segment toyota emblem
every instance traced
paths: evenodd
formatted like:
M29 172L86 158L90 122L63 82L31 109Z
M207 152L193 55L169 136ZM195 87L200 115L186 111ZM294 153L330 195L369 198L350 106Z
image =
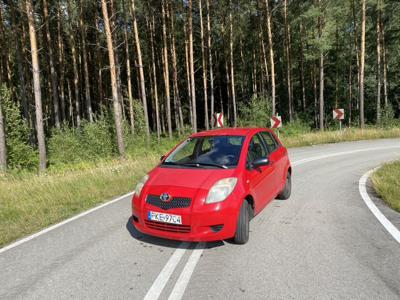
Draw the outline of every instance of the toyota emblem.
M164 202L168 202L171 198L169 194L168 193L164 193L160 195L160 200Z

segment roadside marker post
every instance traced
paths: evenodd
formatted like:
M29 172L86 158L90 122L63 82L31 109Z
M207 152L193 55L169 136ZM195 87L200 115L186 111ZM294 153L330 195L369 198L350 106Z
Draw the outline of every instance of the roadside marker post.
M339 123L340 131L342 131L342 120L343 120L345 116L344 109L337 108L333 110L333 119L335 120L339 120Z
M273 129L277 129L277 134L279 139L279 128L283 127L282 126L282 120L281 115L280 117L277 113L277 115L271 117L270 121L271 123L271 128Z
M223 114L222 112L220 113L215 113L213 117L214 117L214 127L215 127L219 128L224 127L223 121L224 122Z

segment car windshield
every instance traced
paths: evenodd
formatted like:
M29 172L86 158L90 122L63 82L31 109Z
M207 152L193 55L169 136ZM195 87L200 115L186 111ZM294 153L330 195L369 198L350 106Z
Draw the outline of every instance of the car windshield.
M178 166L190 167L231 168L237 166L239 159L244 139L244 136L206 136L202 137L189 138L172 152L163 163L163 165Z

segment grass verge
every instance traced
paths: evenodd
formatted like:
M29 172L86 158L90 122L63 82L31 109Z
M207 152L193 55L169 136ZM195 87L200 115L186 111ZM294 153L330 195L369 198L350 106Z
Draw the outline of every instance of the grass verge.
M10 242L55 223L59 222L83 211L93 207L114 197L133 190L136 183L142 175L157 163L159 156L152 155L140 160L110 161L88 169L72 170L62 173L33 176L26 175L21 177L13 176L7 176L0 179L0 247Z
M0 175L0 247L17 239L86 210L117 196L133 190L136 182L147 171L157 164L160 155L166 153L168 147L173 144L168 140L151 149L141 149L132 157L123 161L117 160L111 160L96 164L84 163L50 169L46 175L37 175L30 173L23 173ZM357 129L347 129L342 132L330 131L280 136L287 147L296 147L338 142L371 139L400 137L400 128L392 129L366 129L362 131ZM395 190L396 184L391 188L382 188L382 193L391 199L399 199L399 190ZM400 171L397 170L397 186L399 186ZM391 182L395 181L396 177L390 177ZM382 181L381 186L386 186L386 181ZM376 176L385 170L383 167Z
M371 178L375 189L379 195L390 207L399 212L400 212L400 161L396 161L396 162L385 164L374 173Z

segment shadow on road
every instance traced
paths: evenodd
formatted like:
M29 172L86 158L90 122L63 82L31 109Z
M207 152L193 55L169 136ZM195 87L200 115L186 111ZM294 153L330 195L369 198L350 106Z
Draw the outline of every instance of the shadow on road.
M126 227L131 236L137 240L141 242L142 242L159 246L167 247L172 248L188 248L183 245L181 241L172 240L164 239L147 235L143 233L142 233L136 229L132 222L132 218L130 217L127 222ZM223 246L225 242L221 241L217 241L213 242L210 242L206 243L204 248L207 249ZM195 247L195 243L191 243L193 244L188 247L191 248Z

